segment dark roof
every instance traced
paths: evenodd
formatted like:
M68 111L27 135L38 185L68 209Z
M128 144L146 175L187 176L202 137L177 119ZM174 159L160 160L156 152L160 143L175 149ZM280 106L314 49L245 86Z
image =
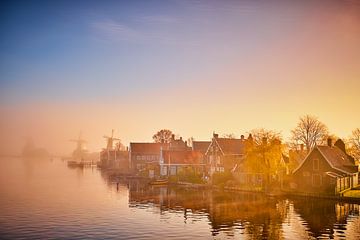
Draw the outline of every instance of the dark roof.
M178 150L187 150L190 148L186 145L188 144L182 140L182 138L178 139L172 139L169 146L169 149Z
M211 142L209 141L193 141L192 144L192 148L194 151L198 151L204 154L205 154Z
M162 146L162 149L166 149L170 146L169 145L168 143L130 143L130 151L131 153L148 154L160 154L160 150Z
M301 163L306 157L307 156L307 152L304 150L290 150L289 153L289 161L296 164L296 165Z
M164 162L164 164L189 164L202 164L202 158L203 154L201 152L197 151L177 150L164 150L162 151Z
M358 169L356 165L351 160L348 155L338 148L339 147L333 146L317 146L318 149L324 157L330 164L333 168L336 168L344 172L349 173L354 173L358 172Z
M346 174L350 174L358 172L358 167L355 165L350 156L349 156L337 147L335 146L316 146L307 156L301 163L294 171L294 173L300 169L302 165L306 162L309 157L314 150L318 150L320 153L329 164L337 173Z
M222 138L215 138L215 139L222 151L224 155L231 154L244 154L245 152L245 141L241 139Z

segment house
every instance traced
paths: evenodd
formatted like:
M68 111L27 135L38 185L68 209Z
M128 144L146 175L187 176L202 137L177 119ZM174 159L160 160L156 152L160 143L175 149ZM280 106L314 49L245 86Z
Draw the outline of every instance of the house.
M160 170L159 166L161 153L163 150L180 151L189 151L192 149L187 146L187 142L183 140L181 136L178 140L175 137L173 134L169 142L170 143L130 143L130 148L129 152L130 158L130 164L132 171L143 174L152 178L160 174Z
M346 189L348 189L358 184L358 171L357 167L354 163L354 159L345 152L345 144L340 139L332 146L332 140L328 138L328 144L325 146L318 146L314 147L298 167L294 170L290 187L294 190L305 193L327 194L331 195L336 194Z
M129 155L130 167L132 171L138 173L142 173L151 177L155 174L156 169L159 162L161 149L169 149L169 143L130 143Z
M207 150L208 149L211 142L212 141L193 141L192 144L192 149L193 151L197 151L201 153L205 156L205 154Z
M289 174L301 164L307 155L308 153L304 148L304 144L300 144L298 147L297 145L295 149L290 149L289 152L289 159L288 164Z
M110 150L104 149L100 152L100 164L101 168L110 168L117 169L128 170L129 164L129 154L128 150L124 150L114 149Z
M200 174L203 174L205 169L205 162L203 161L203 157L202 153L198 151L186 150L175 150L172 149L168 150L162 150L161 152L159 164L160 166L160 176L172 176L177 175L182 172L186 172L190 170L192 172Z
M246 140L243 135L241 139L229 138L220 138L214 132L212 140L205 154L207 159L208 169L208 174L211 175L216 172L230 171L238 166L237 165L243 161L245 157Z

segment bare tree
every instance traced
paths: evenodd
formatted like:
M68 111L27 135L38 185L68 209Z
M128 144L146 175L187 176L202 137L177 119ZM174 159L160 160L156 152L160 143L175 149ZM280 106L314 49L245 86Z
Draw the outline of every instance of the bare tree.
M171 139L173 134L171 130L165 129L163 129L157 132L157 133L153 135L153 138L154 142L159 143L170 143L171 141Z
M349 139L349 152L353 157L359 161L360 159L360 128L356 128L356 129L352 131L352 134Z
M277 132L272 130L268 130L263 128L258 128L260 129L254 129L249 132L251 133L254 143L257 145L262 145L265 138L268 143L272 143L275 140L280 140L281 142L282 138L280 132Z
M235 139L236 137L237 136L233 133L228 133L230 134L223 134L222 137L224 138Z
M304 144L306 148L307 151L309 151L316 146L316 145L321 144L325 141L327 136L329 135L327 126L318 120L316 116L306 115L301 117L298 123L296 128L291 131L291 140L296 143L299 144Z

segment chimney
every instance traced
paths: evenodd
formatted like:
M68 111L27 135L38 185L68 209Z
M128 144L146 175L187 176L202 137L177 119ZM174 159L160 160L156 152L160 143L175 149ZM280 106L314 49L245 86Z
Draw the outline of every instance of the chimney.
M213 136L214 138L218 138L218 133L217 135L214 131Z
M330 147L332 147L332 140L333 139L329 138L327 140L327 145Z
M338 147L340 149L346 154L346 152L345 143L340 139L339 139L335 142L334 146Z

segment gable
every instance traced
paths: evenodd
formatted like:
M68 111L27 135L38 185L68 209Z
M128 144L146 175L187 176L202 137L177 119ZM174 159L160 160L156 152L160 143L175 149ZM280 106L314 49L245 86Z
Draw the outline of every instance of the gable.
M346 159L340 159L338 158L342 155L336 151L338 150L336 149L331 149L335 147L319 146L317 146L309 153L301 163L293 172L294 175L298 170L299 170L305 167L306 168L311 164L313 159L317 158L324 164L328 165L329 168L338 173L343 174L349 174L357 172L353 167L355 166L351 166L345 165L349 163ZM323 150L327 148L330 148L326 150Z

